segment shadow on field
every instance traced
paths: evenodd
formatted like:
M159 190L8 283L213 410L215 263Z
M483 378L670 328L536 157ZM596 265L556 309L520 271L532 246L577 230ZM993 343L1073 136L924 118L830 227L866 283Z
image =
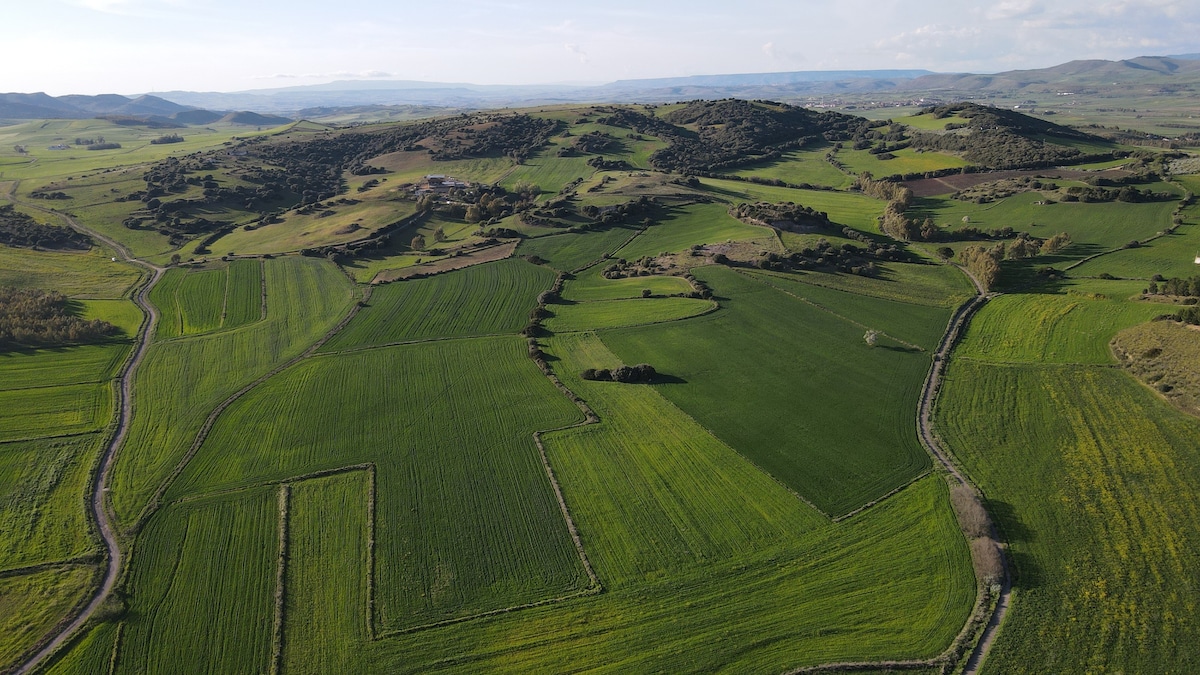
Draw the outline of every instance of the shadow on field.
M1007 502L989 499L987 503L988 509L1000 526L1002 535L1009 544L1022 544L1036 541L1036 534L1020 521L1015 508ZM1015 550L1010 546L1006 552L1014 570L1013 587L1027 591L1043 584L1043 572L1032 556L1024 552L1027 547L1019 546Z
M657 373L651 383L654 384L687 384L688 381L680 377L661 373Z

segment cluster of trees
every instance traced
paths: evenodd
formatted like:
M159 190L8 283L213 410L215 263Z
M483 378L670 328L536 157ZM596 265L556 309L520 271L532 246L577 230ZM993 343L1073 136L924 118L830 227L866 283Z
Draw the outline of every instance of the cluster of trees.
M886 124L829 111L819 112L774 102L726 99L717 101L692 101L660 118L627 109L613 109L612 114L597 121L604 124L631 129L639 133L655 136L669 143L668 147L655 151L649 161L658 169L694 173L707 172L780 157L787 150L801 147L816 139L850 140L872 128Z
M624 383L651 383L657 378L657 372L651 365L642 363L635 366L622 365L614 369L586 369L579 374L582 379L593 381L610 381Z
M1061 199L1065 202L1107 202L1118 201L1130 203L1140 203L1170 200L1176 198L1172 194L1163 192L1155 193L1148 189L1142 191L1128 184L1118 189L1110 189L1102 187L1092 187L1072 186L1067 188Z
M867 241L864 246L848 243L834 244L822 238L813 245L804 247L789 254L768 253L755 261L753 265L764 270L787 271L817 269L832 269L845 273L866 276L875 276L880 272L875 262L884 261L902 261L909 256L892 244L881 244L865 237Z
M1187 297L1200 297L1200 276L1192 276L1194 277L1162 279L1161 277L1151 282L1146 292L1155 295L1180 296Z
M611 171L624 170L632 168L630 164L624 160L608 160L603 157L597 156L588 160L587 165L602 171Z
M622 150L624 146L621 141L606 133L599 131L595 131L581 135L574 140L571 147L578 152L594 154L602 154L608 152L613 152Z
M91 249L92 243L90 238L70 228L43 224L38 222L27 214L15 210L12 204L0 205L0 243L15 247L32 248L80 250Z
M967 246L959 252L959 261L980 283L986 291L994 287L1000 276L1000 262L1004 257L1005 252L1003 243L987 248L980 246Z
M660 273L662 271L655 258L647 256L636 260L618 259L605 267L602 271L602 276L607 279L620 279L641 276L649 276Z
M784 230L790 230L814 227L824 229L830 229L836 227L825 212L791 202L774 204L762 202L752 204L741 203L731 211L731 215L745 222L762 225Z
M0 348L5 350L24 347L42 347L93 342L118 334L119 330L111 324L98 320L88 321L69 313L68 298L59 292L7 287L0 287Z
M988 182L958 191L950 195L954 199L982 204L1005 198L1017 194L1033 191L1057 191L1059 186L1054 183L1043 182L1040 178L1021 177Z
M150 144L170 144L183 142L184 138L178 134L167 134L151 140Z
M50 191L34 190L29 194L30 198L49 200L65 200L73 198L64 192L60 191Z

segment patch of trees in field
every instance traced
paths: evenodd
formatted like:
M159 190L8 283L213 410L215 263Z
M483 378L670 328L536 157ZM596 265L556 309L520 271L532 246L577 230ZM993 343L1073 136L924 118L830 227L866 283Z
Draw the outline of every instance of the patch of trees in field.
M1200 275L1190 277L1177 277L1166 279L1159 278L1151 281L1146 293L1152 295L1175 296L1194 298L1200 296Z
M592 381L609 381L623 383L653 383L657 377L657 372L651 365L642 363L634 366L622 365L612 369L599 369L587 368L579 374L582 379Z
M91 248L92 242L89 237L69 228L39 223L27 214L16 211L12 205L0 205L0 243L15 247L30 248L85 250Z
M774 204L763 202L739 204L731 210L731 216L748 223L772 227L779 230L802 231L813 228L820 229L834 229L838 226L829 219L828 214L809 207L790 202Z
M167 134L151 140L150 143L156 145L180 143L185 140L180 134Z
M8 350L25 347L43 347L94 342L116 335L120 329L102 320L85 320L70 313L68 298L62 294L54 291L0 287L0 350Z

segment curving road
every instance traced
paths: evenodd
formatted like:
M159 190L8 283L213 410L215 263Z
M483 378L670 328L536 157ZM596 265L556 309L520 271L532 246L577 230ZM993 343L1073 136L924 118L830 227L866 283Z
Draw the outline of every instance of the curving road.
M132 379L146 353L159 318L157 310L147 299L148 294L164 273L166 269L135 258L126 247L112 239L80 224L67 214L18 200L15 195L20 181L15 181L10 189L8 198L15 203L62 218L74 229L102 242L114 251L122 260L148 269L151 273L149 280L141 286L133 296L135 303L145 312L146 318L137 337L134 354L126 363L119 376L120 412L115 433L105 450L98 470L91 486L92 492L90 503L100 534L106 548L105 569L103 581L90 600L69 623L64 626L36 653L25 661L15 672L20 675L33 671L50 655L72 638L79 629L87 623L108 598L117 584L121 568L122 554L105 501L108 480L115 455L123 443L132 417Z

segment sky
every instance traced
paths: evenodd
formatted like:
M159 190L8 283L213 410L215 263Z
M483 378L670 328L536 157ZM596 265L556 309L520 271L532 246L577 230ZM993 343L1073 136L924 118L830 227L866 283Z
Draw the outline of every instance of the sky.
M587 0L454 0L450 2L389 0L0 0L4 29L0 45L0 92L46 92L52 95L171 91L240 91L355 79L385 79L492 84L601 83L624 79L783 71L918 68L941 72L989 72L1050 66L1076 59L1113 59L1200 52L1200 0L870 0Z

